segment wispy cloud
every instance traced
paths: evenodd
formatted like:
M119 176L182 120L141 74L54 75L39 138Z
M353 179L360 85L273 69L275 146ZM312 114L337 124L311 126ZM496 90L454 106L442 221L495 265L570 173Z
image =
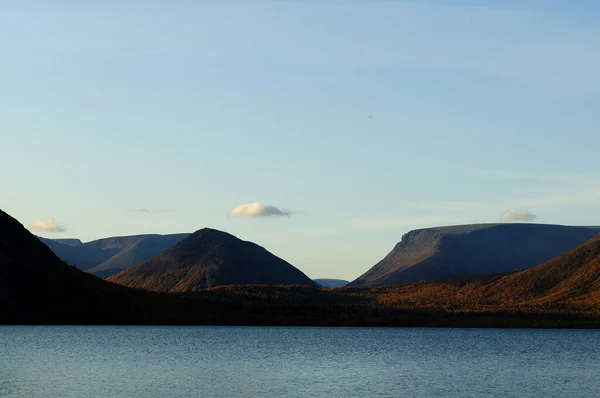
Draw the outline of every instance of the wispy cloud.
M33 232L41 232L60 233L68 231L65 226L58 224L55 220L51 219L39 221L29 227L29 230Z
M290 210L285 209L281 209L275 206L270 205L266 205L260 202L252 202L254 203L241 204L234 207L228 214L231 217L259 217L282 216L289 216L294 212Z
M527 210L520 210L516 211L509 211L505 212L501 218L501 221L513 222L518 221L522 221L531 222L537 219L536 215Z
M174 211L174 209L168 208L152 208L138 207L136 208L130 208L126 209L127 212L134 213L163 213L170 212Z

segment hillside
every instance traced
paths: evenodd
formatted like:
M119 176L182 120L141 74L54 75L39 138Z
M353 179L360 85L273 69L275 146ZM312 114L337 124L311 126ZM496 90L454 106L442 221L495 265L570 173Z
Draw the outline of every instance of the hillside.
M171 235L149 235L129 237L111 238L94 241L86 244L99 250L108 250L114 248L120 248L120 251L102 263L87 271L102 278L105 278L132 267L139 264L172 247L179 242L189 236L189 234L173 234Z
M536 224L479 224L432 228L416 230L407 233L388 255L364 274L351 283L350 286L382 286L427 280L518 271L536 266L553 258L575 247L593 237L600 229L592 227L578 227Z
M341 287L346 285L350 282L349 281L337 279L332 279L323 278L319 279L313 279L313 281L323 288L330 288Z
M532 313L583 314L596 317L600 316L600 234L583 244L547 262L536 267L512 273L450 279L372 288L349 287L340 289L343 293L363 297L369 297L382 306L390 306L394 308L460 312L488 312L515 311Z
M122 320L127 318L139 305L141 295L118 286L112 285L64 263L46 246L30 233L17 221L0 210L0 319L3 323L9 320L16 322L60 323L65 321L92 322L96 320Z
M168 249L188 236L190 234L177 234L165 235L149 234L145 235L114 237L101 239L76 245L70 241L40 238L55 254L68 263L78 268L102 278L110 276L139 264Z
M318 286L299 270L254 243L243 241L227 233L204 227L170 249L135 267L108 278L107 280L130 287L163 292L189 292L220 285L256 284L271 285L304 285L312 287Z

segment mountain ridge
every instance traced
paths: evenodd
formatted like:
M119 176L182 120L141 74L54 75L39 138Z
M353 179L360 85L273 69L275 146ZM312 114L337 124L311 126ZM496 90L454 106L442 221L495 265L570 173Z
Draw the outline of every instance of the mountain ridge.
M510 223L512 224L479 224L426 228L414 230L404 234L402 238L386 256L362 275L348 285L352 286L379 286L473 275L481 275L516 271L536 266L573 248L600 232L600 227L586 227L540 224Z
M41 241L49 247L58 257L82 270L103 278L110 276L136 265L171 247L175 244L190 235L187 232L177 234L145 234L125 236L119 236L97 239L74 246L63 243L59 240L38 237Z
M128 288L104 281L65 263L17 221L0 210L0 324L224 325L351 326L490 327L525 327L600 328L600 236L595 237L562 255L534 268L519 272L431 281L379 287L346 287L330 289L316 289L308 286L286 285L227 285L214 287L191 293L156 293Z

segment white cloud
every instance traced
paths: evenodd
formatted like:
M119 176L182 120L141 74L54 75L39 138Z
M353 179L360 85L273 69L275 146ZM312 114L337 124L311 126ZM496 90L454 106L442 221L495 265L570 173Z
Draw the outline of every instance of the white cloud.
M292 211L283 209L270 205L266 205L260 202L252 202L254 203L241 204L233 208L228 214L229 216L234 217L257 217L280 216L290 216L292 213Z
M39 221L30 226L29 230L33 232L48 232L57 233L66 232L67 228L63 225L59 225L55 220L51 219L46 219L48 220Z
M501 221L506 221L510 222L517 221L524 221L531 222L537 219L536 215L526 210L520 210L518 211L509 211L505 212L501 218Z

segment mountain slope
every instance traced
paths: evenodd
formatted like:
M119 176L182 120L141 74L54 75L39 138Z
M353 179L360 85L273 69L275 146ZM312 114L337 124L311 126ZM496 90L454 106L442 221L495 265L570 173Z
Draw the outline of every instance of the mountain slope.
M212 286L233 284L302 285L316 287L315 283L293 266L254 243L243 241L229 234L212 229L205 228L196 232L170 249L135 267L108 278L109 281L132 287L156 291L171 292L197 291Z
M105 261L118 252L117 250L109 251L99 251L89 247L84 244L82 245L73 246L51 239L39 237L39 240L52 250L59 258L70 264L82 270L86 270L98 265Z
M403 309L416 308L440 311L494 312L507 311L524 311L530 313L583 314L596 317L600 315L600 234L577 247L541 265L518 272L413 283L399 285L371 288L353 287L340 289L347 294L358 294L372 298L380 304Z
M589 239L599 232L599 228L533 224L478 224L424 229L412 231L403 236L401 240L387 256L364 274L350 284L352 286L381 286L426 280L517 271L535 266L551 259L573 248Z
M156 235L147 235L135 237L110 238L87 243L92 247L98 247L100 251L109 248L113 248L118 244L121 250L104 262L88 270L88 272L103 278L110 276L139 264L172 247L190 235L186 234ZM109 244L112 240L114 244Z
M149 234L145 235L127 236L106 238L84 243L79 245L70 245L58 240L40 238L55 254L68 263L97 276L104 278L115 274L125 269L133 267L170 248L190 234L175 234L165 235Z
M59 323L66 320L93 323L99 319L106 321L127 319L129 313L139 308L140 293L110 284L64 263L46 246L30 233L17 221L0 210L0 319L3 323L9 320L16 322Z

